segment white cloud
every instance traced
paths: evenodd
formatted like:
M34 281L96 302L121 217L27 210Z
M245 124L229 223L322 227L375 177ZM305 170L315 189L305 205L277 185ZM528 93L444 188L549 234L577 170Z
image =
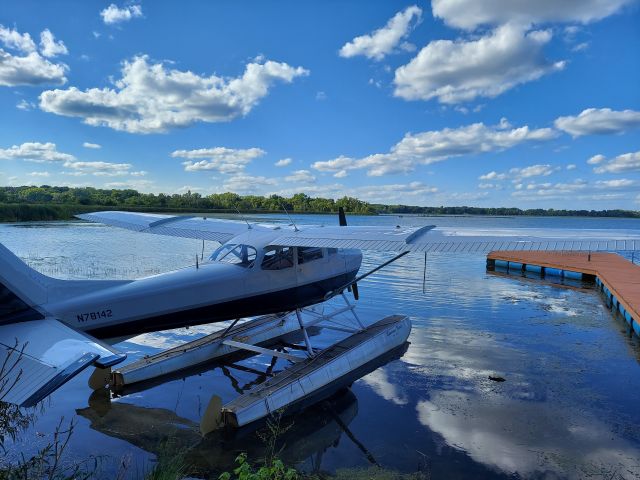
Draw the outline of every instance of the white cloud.
M29 33L20 34L16 29L9 29L0 24L0 42L4 47L24 53L30 53L36 51L36 46Z
M223 184L223 190L241 194L257 194L256 188L264 187L271 187L277 185L277 181L275 179L262 176L236 175L225 180Z
M254 159L263 156L266 152L260 148L238 149L234 149L223 147L215 147L213 148L190 150L177 150L171 153L172 158L183 158L188 160L183 163L186 171L208 171L213 170L222 173L237 173L241 171Z
M67 162L76 160L74 156L66 153L58 152L55 144L50 142L45 143L35 142L27 142L20 145L14 145L7 149L0 149L0 159L16 159L37 162L35 163L56 162Z
M512 193L512 196L530 200L535 199L544 198L548 199L553 198L561 198L583 191L588 188L588 182L581 179L577 179L572 182L564 183L553 183L549 182L545 183L531 183L527 184L526 189L520 189Z
M370 34L359 36L344 45L339 52L340 56L347 58L362 55L374 60L379 61L389 54L394 51L399 44L421 20L422 13L422 9L415 5L413 5L398 13L388 21L386 25ZM407 50L410 44L405 44L402 50Z
M134 18L142 17L142 9L140 5L132 5L120 8L114 4L110 4L107 8L103 9L100 14L105 24L110 25L129 21Z
M595 108L584 109L578 116L568 116L558 117L554 123L557 128L566 132L575 137L584 135L603 134L614 134L621 133L634 128L640 128L640 111L627 110L621 111L615 111L608 108L597 109Z
M582 42L572 47L571 50L574 52L580 52L586 50L589 46L589 42Z
M88 142L84 142L83 145L83 147L91 149L98 149L102 148L100 144L92 143Z
M91 174L97 176L121 176L128 175L132 165L127 163L112 163L100 161L85 162L83 161L70 161L64 163L64 167L72 169L70 170L78 175L83 174Z
M629 179L614 179L610 180L600 181L595 182L596 188L611 189L622 189L636 186L637 182L633 180Z
M67 81L65 74L69 67L62 63L53 63L45 58L53 51L60 51L61 47L67 48L61 42L55 43L53 36L49 30L42 31L43 36L52 40L54 46L47 44L43 47L42 54L36 51L36 46L31 37L28 33L21 34L16 29L9 29L0 24L0 46L5 47L0 49L0 86L34 86L46 84L61 85ZM5 49L14 50L13 54Z
M314 183L316 180L316 176L312 175L310 171L306 170L298 170L285 177L285 181L289 182L302 183Z
M148 192L156 189L154 184L155 183L149 180L136 179L132 180L129 180L110 182L104 184L104 188L124 189L134 189L141 192Z
M501 151L529 141L545 141L555 137L558 133L549 128L531 129L527 126L512 129L504 119L498 126L486 126L481 122L458 128L423 132L415 134L408 133L402 140L392 147L389 153L375 154L359 159L343 156L331 160L315 162L312 167L318 171L337 172L343 170L366 169L369 176L378 176L412 171L417 165L426 165L463 155Z
M509 173L516 183L525 178L528 178L536 176L548 176L554 172L559 170L561 167L553 167L548 164L539 164L521 168L514 168L510 169Z
M49 177L50 175L51 174L47 171L34 171L29 173L26 175L33 177Z
M319 101L323 101L327 99L327 96L325 92L323 91L318 91L316 94L315 99Z
M54 57L60 55L64 55L68 54L67 46L61 41L56 41L54 36L50 30L46 29L40 33L40 46L41 54L45 57Z
M603 155L599 154L597 154L588 159L587 162L588 164L595 165L602 163L607 158Z
M290 158L284 158L279 160L273 164L277 167L284 167L289 165L292 163L292 159Z
M578 167L574 164L569 164L567 165L566 166L566 170L573 170L577 168Z
M506 178L507 178L507 174L503 173L499 173L495 171L492 171L488 173L480 176L479 179L482 180L502 180Z
M547 0L525 1L501 0L432 0L433 16L441 19L448 25L459 28L471 30L481 25L497 25L514 21L524 24L551 22L572 22L587 23L599 20L619 11L623 6L631 4L634 0Z
M333 175L336 178L344 178L348 176L348 172L345 170L341 170L337 172Z
M594 172L599 174L604 173L617 173L633 171L640 171L640 151L629 153L620 155L610 160L605 164L594 168Z
M249 113L268 93L271 86L278 81L289 83L295 78L310 73L303 68L271 61L247 64L242 77L225 78L214 75L201 76L189 71L168 70L163 63L150 64L147 56L136 56L130 61L124 61L122 68L122 78L114 82L114 88L93 88L83 91L75 87L45 91L40 96L40 106L42 110L60 115L83 118L84 123L94 126L107 126L113 129L135 133L152 133L163 132L176 127L185 127L199 121L208 122L224 122Z
M507 24L499 27L485 36L471 40L439 40L430 42L406 65L400 67L396 70L394 80L395 88L394 95L407 100L427 100L435 98L442 103L451 104L474 100L479 97L495 97L518 85L535 80L545 75L563 69L566 62L551 62L544 58L542 47L551 40L552 35L550 30L542 30L526 32L524 28L511 24Z
M16 108L17 108L24 111L29 111L34 109L36 105L35 104L24 99L22 99L16 104Z

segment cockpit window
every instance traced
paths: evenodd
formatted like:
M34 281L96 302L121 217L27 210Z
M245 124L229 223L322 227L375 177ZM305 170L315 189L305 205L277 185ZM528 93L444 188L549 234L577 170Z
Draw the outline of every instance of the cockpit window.
M307 263L319 259L323 258L323 253L322 248L312 247L297 247L298 255L298 264Z
M257 252L255 248L249 245L240 244L236 245L223 245L213 252L210 258L211 261L236 265L247 268L252 267L256 260Z
M261 265L263 270L279 270L293 267L293 248L289 247L278 247L266 251Z

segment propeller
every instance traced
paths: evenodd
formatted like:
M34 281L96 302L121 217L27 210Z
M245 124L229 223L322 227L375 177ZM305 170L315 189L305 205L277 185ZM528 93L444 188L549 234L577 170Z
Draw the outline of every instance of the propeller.
M347 222L345 214L343 207L340 206L338 211L339 219L339 226L347 226ZM355 300L359 300L359 292L358 288L357 283L354 283L348 287L348 290L352 292Z

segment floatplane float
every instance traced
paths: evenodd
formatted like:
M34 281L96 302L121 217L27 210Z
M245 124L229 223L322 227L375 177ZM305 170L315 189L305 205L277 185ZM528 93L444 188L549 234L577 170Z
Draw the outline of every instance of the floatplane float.
M242 426L326 392L375 359L405 344L411 331L411 322L406 315L391 315L365 326L345 293L350 290L357 301L359 281L411 252L480 252L494 250L636 250L636 239L611 240L606 231L590 231L586 239L566 238L566 229L548 237L534 237L525 229L505 234L467 234L428 226L414 227L386 226L348 226L341 210L338 226L308 226L265 224L196 217L108 211L77 215L80 219L146 233L188 238L221 243L208 260L182 269L135 280L60 280L38 273L0 244L0 338L1 352L0 400L28 407L36 404L89 365L97 367L90 379L91 388L122 388L208 362L243 353L265 354L288 361L291 365L225 406L209 405L220 413L214 416L213 425ZM117 368L127 356L112 346L138 334L223 321L232 321L226 328L200 339ZM309 330L313 328L334 329L350 335L325 349L314 348ZM359 275L363 250L396 252L392 258L368 272ZM346 304L329 312L313 308L337 296ZM349 313L350 324L337 320L339 315ZM286 341L292 334L303 339L296 344Z

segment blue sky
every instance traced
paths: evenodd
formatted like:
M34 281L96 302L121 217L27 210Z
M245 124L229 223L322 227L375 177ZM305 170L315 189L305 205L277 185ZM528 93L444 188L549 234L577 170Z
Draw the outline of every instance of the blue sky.
M374 202L420 205L518 206L524 208L640 209L640 3L636 0L539 0L526 3L507 0L433 0L429 2L374 1L208 2L4 2L0 12L0 185L42 184L136 189L147 192L224 192L289 195L298 192L327 197L350 195Z

